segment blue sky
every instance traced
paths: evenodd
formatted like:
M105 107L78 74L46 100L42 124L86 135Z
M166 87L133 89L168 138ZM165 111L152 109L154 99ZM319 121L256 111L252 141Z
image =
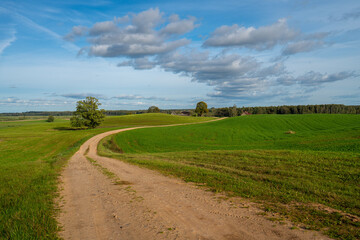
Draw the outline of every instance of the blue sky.
M360 104L360 4L358 0L335 0L319 1L304 0L182 1L14 1L1 0L0 5L0 112L12 112L54 110L75 110L76 102L89 95L98 97L104 109L146 109L153 104L163 109L194 108L197 101L204 100L211 107L236 106L257 106L337 103L351 105Z

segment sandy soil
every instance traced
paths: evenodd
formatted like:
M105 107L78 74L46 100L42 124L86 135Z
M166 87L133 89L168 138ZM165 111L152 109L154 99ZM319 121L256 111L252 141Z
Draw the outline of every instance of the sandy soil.
M107 132L95 136L82 145L80 149L70 160L61 177L61 212L58 219L63 228L59 236L65 239L158 239L241 239L247 240L258 239L329 239L317 232L299 229L291 230L289 224L282 225L270 221L257 213L261 212L248 201L240 198L225 200L222 195L209 192L192 184L186 183L178 179L164 176L154 171L135 166L113 159L97 156L97 146L100 140L106 136L119 132L131 130L136 128L130 128ZM84 155L89 148L88 156L113 173L125 183L119 185L115 184L96 167L89 162Z

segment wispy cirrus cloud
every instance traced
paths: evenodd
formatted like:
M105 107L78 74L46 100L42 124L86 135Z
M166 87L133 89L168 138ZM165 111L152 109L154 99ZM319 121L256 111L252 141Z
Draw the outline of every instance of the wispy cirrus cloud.
M8 8L0 7L0 12L10 15L12 17L18 22L38 31L39 31L48 35L54 39L58 41L60 41L61 45L66 49L70 51L79 51L79 47L78 47L74 44L63 40L63 37L59 34L51 30L50 29L35 22L29 18L23 15L16 12L17 11L6 9Z
M10 46L11 46L12 43L16 40L15 31L14 32L11 37L4 39L0 40L0 56L6 48Z

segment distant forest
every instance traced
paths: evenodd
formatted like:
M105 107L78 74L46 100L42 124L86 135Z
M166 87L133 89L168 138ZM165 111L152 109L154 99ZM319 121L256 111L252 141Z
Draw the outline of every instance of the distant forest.
M328 104L323 105L296 105L298 106L290 105L277 106L257 107L244 107L238 108L234 105L233 107L215 108L210 108L206 116L227 117L238 116L244 114L313 114L360 114L360 105L356 105ZM0 113L0 116L17 116L21 117L32 116L70 116L74 113L71 111L28 111L30 112L14 113ZM133 114L139 114L146 113L148 110L106 110L105 113L108 116L113 116ZM183 111L190 111L194 116L194 109L170 109L166 110L160 110L160 112L169 114L174 113L180 114Z
M324 105L299 105L295 106L291 105L276 106L260 107L246 107L236 108L236 106L232 107L218 108L213 108L209 110L213 115L219 117L227 117L236 116L240 115L244 113L255 114L360 114L360 105L354 105L350 106L339 104L326 104Z

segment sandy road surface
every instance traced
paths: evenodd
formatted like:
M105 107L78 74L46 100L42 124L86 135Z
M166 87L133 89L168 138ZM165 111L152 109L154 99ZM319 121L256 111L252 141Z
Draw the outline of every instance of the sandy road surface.
M131 130L136 128L128 128L102 133L88 140L70 160L61 177L61 212L58 219L63 228L59 235L65 239L134 239L138 240L145 239L240 239L248 240L257 239L329 239L316 232L299 230L291 230L289 226L276 224L256 214L260 212L246 200L236 199L232 201L226 200L220 200L221 195L216 195L198 188L192 184L185 183L181 180L164 176L154 171L137 167L118 160L97 156L97 146L100 140L106 136L119 132ZM99 164L115 174L123 181L128 182L122 185L116 185L87 160L84 154L89 149L88 156L93 159Z

